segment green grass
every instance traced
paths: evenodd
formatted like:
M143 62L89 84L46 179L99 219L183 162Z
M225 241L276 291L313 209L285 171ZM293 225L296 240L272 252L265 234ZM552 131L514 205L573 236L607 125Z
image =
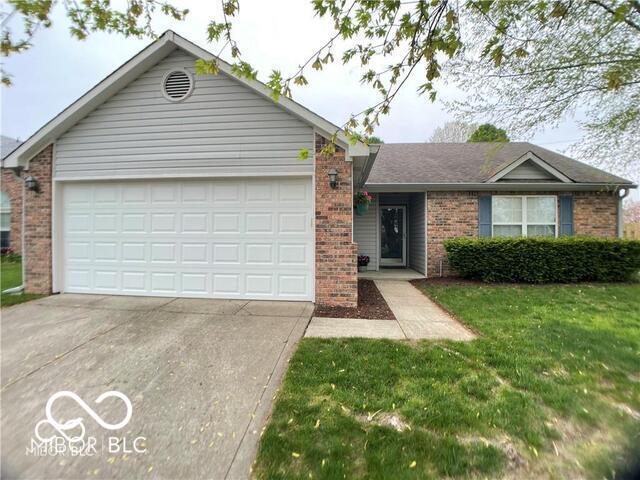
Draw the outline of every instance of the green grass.
M470 343L426 342L413 343L358 339L346 340L304 339L293 357L269 423L263 435L254 471L259 478L462 478L507 477L522 478L610 477L632 457L631 445L640 445L640 422L631 416L640 410L640 285L532 286L426 286L425 291L481 336ZM381 424L380 419L393 413L411 427L401 432Z
M10 262L2 261L0 264L0 291L21 285L22 269L21 262ZM18 295L0 295L0 305L3 307L22 303L42 297L42 295L34 294L27 294L23 293Z

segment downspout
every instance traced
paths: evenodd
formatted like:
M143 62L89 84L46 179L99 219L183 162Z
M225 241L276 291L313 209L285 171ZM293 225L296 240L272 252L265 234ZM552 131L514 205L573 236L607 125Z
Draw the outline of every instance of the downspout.
M26 223L25 219L26 199L26 187L24 181L22 183L22 191L21 226L21 253L22 285L20 286L24 291L24 286L26 275L26 264L25 260L26 252L25 247L26 249L25 235L26 231L25 229Z
M630 188L623 188L618 189L618 195L617 218L617 228L618 238L623 238L624 234L624 229L623 206L623 200L628 196L630 192Z

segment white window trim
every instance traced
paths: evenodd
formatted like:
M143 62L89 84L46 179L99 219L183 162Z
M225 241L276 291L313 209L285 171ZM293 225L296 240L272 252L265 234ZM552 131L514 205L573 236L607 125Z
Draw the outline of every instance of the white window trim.
M527 222L527 198L553 198L555 207L554 237L558 238L558 220L559 216L557 195L493 195L491 212L492 216L491 223L491 236L494 237L494 226L521 226L522 237L527 237L528 235L527 226L545 226L552 225L549 223L532 222L532 223ZM495 213L494 202L494 198L517 198L522 199L522 215L521 222L495 222L494 217Z
M0 214L5 214L9 215L9 219L8 226L7 224L4 228L0 222L0 231L11 231L11 204L9 196L4 192L2 192L3 197L5 197L7 203L0 207Z

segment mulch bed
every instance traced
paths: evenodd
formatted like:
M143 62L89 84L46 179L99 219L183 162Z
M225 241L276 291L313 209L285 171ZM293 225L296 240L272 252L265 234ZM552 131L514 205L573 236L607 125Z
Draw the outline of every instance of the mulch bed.
M389 307L373 281L360 279L358 282L358 308L335 307L317 306L313 315L320 317L343 318L377 319L390 320L396 319L393 313Z

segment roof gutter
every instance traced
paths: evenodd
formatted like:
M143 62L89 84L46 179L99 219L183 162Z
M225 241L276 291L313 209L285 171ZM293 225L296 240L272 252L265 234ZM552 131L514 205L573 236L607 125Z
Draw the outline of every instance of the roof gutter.
M614 191L620 188L638 188L637 184L593 183L566 183L550 182L530 183L510 182L508 183L366 183L367 190L371 192L405 192L428 191L543 191L592 191L603 190Z

